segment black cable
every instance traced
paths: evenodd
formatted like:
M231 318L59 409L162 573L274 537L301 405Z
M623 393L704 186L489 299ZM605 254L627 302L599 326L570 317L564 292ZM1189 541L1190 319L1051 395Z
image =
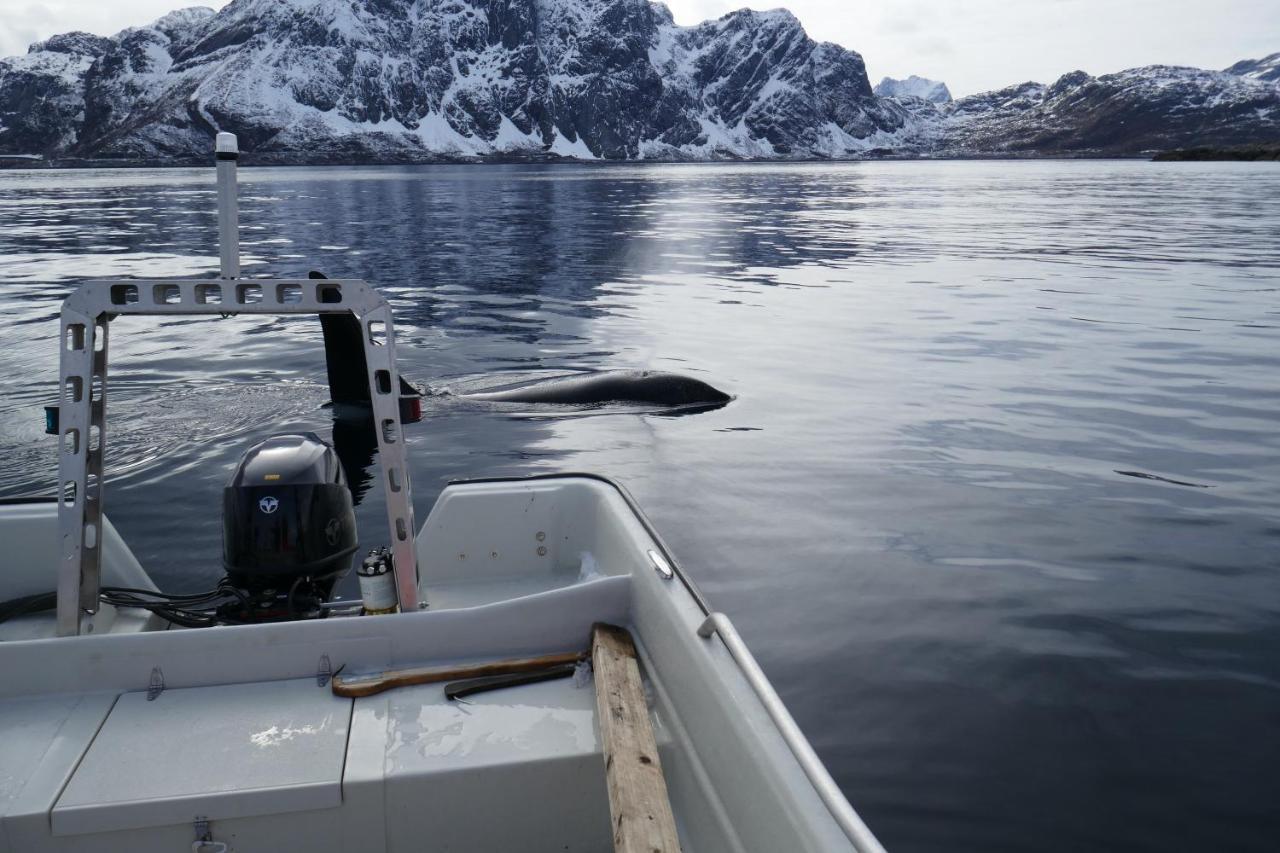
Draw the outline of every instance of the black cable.
M213 590L197 593L177 594L123 587L101 587L101 594L104 599L114 599L124 601L171 604L178 605L204 602L229 596L231 588L226 586L221 582ZM160 599L154 602L149 599Z
M118 607L143 609L160 616L173 624L191 628L208 627L219 623L215 607L200 608L199 605L215 605L219 600L236 597L248 608L250 600L244 593L230 585L224 577L213 590L200 593L182 594L167 594L158 591L119 587L103 587L101 600Z
M213 608L208 606L216 603L217 598L206 602L175 603L171 602L151 602L129 598L124 598L109 596L103 596L101 600L118 608L146 609L154 612L160 609L190 612L202 612Z
M250 595L223 578L213 590L199 593L180 594L128 587L101 587L100 600L115 607L143 609L160 616L170 622L185 627L207 627L220 623L244 624L254 621L256 603ZM25 614L54 609L57 602L57 592L46 592L0 602L0 623ZM315 583L311 577L299 577L294 580L286 597L286 609L290 619L296 618L298 589L305 583ZM233 598L238 600L243 609L241 614L219 613Z
M167 593L157 590L153 590L123 587L102 587L102 592L107 592L172 599L184 599L206 597L216 590L197 593Z
M203 627L217 622L209 613L197 610L192 606L226 597L230 594L222 589L174 600L147 601L138 594L154 594L153 591L114 587L109 587L102 590L101 600L117 607L146 609L175 623L189 627ZM54 609L57 602L57 592L45 592L0 602L0 623L22 615Z
M219 588L224 590L231 595L239 599L246 612L251 612L253 603L249 596L243 591L233 586L224 577L219 584Z
M310 577L298 576L293 582L286 597L286 612L290 620L295 618L294 596L298 588L303 581L310 581Z
M56 608L57 592L49 592L30 595L7 601L0 602L0 623L19 616Z
M192 610L205 609L201 605L218 601L216 597L201 601L178 602L168 601L150 601L130 596L124 596L106 593L99 597L103 601L117 607L150 609L158 607L179 610Z
M157 607L150 610L170 622L184 627L193 628L210 627L217 624L216 617L190 611L177 610L163 607Z

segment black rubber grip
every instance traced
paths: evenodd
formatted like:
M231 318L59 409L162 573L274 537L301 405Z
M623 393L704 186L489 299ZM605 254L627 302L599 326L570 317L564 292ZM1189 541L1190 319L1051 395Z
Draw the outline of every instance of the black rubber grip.
M445 697L450 700L456 699L484 692L569 677L574 674L577 664L565 664L538 671L505 675L490 676L449 683L445 687Z

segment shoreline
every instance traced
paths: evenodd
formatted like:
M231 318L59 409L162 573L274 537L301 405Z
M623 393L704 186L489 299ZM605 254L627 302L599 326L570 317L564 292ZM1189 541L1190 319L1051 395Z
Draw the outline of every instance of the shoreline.
M239 165L246 168L265 167L287 167L438 166L537 165L561 166L628 167L648 165L803 164L811 163L916 162L1110 160L1164 160L1169 152L1144 152L1132 154L1075 153L1049 154L1012 154L1002 153L947 156L928 156L888 153L837 158L677 158L624 160L584 159L556 155L428 156L397 157L384 155L315 157L302 154L297 158L283 154L241 154ZM0 172L15 170L135 169L200 168L208 166L208 157L154 158L87 158L65 157L46 159L29 155L0 155Z

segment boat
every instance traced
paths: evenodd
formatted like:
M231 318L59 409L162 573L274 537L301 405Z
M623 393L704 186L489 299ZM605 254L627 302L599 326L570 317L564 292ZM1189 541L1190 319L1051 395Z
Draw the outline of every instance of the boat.
M809 745L727 616L713 610L621 484L586 472L457 481L444 487L421 528L415 525L391 311L377 290L360 280L266 280L239 277L235 195L236 139L217 135L221 279L92 281L75 290L62 305L59 400L49 419L59 443L59 485L54 496L0 502L0 849L3 853L353 851L883 851ZM378 446L377 471L388 509L387 527L360 544L342 471L325 440L310 434L279 435L248 449L224 492L224 580L206 594L173 595L160 592L103 510L109 321L121 315L215 316L226 313L343 316L360 325ZM361 598L334 599L332 581L355 562Z

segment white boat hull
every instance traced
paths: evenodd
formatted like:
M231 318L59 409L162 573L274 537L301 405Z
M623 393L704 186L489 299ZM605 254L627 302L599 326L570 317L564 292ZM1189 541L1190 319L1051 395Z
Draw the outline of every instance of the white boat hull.
M0 738L0 851L168 852L193 849L198 819L206 820L211 840L198 853L227 851L613 850L593 689L569 679L511 688L456 701L446 700L441 684L404 687L357 699L338 698L316 673L341 668L348 674L585 650L595 622L625 625L635 636L682 848L687 851L786 851L878 849L870 835L850 840L848 803L834 801L794 741L789 742L767 701L773 692L750 679L718 636L698 636L709 611L626 494L605 479L570 476L453 484L445 489L417 539L422 593L430 605L418 613L190 630L122 630L92 636L0 642Z

